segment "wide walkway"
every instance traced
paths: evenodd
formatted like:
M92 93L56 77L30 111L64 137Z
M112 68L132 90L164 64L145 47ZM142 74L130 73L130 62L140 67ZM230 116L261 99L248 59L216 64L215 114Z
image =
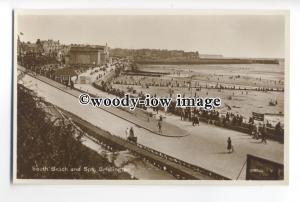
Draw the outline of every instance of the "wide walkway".
M148 119L148 115L144 111L140 110L136 110L132 111L126 108L104 107L99 107L99 109L106 111L139 127L149 131L157 135L169 137L183 137L189 135L186 131L174 125L167 123L163 124L162 132L159 132L158 127L158 119L152 118ZM67 93L77 99L79 105L78 97L82 93L75 89L72 89L61 84L48 78L38 75L34 77L46 83ZM78 89L86 91L86 92L94 94L94 92L91 92L86 89L79 87ZM101 93L97 93L96 96L103 97L107 97ZM23 71L26 70L20 66L18 68ZM90 104L88 107L93 108ZM114 96L108 96L111 97L116 97ZM124 133L126 129L125 127Z

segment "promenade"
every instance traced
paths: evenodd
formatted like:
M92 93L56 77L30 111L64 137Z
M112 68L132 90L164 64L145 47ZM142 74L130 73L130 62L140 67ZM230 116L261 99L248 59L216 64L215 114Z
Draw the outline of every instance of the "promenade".
M163 123L162 133L159 133L157 124L158 122L158 118L148 118L148 114L143 111L139 109L132 111L128 109L124 108L106 107L101 106L100 109L116 116L129 122L133 124L137 127L142 128L154 134L162 136L171 137L183 137L189 135L188 132L172 124L167 123ZM80 105L78 98L81 93L80 91L84 91L89 93L93 96L104 97L102 98L108 97L112 98L116 96L114 96L98 90L94 88L89 89L84 86L91 86L88 84L82 84L76 86L83 86L78 88L79 90L68 88L62 84L45 77L38 75L34 77L40 80L71 95L78 100L78 105ZM23 71L26 70L20 66L18 68ZM93 108L91 105L85 107ZM123 132L124 134L126 129L125 127Z

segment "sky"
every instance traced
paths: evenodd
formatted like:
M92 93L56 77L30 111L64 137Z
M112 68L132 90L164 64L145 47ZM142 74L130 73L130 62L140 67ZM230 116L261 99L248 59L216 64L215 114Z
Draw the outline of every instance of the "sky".
M34 42L38 39L44 40L49 39L60 40L61 43L68 44L74 43L83 44L92 44L105 45L106 42L110 48L131 48L135 49L144 48L163 49L193 51L197 51L201 54L220 54L227 57L284 58L285 52L285 23L284 16L276 15L122 15L59 15L19 15L17 18L17 33L22 32L21 40Z

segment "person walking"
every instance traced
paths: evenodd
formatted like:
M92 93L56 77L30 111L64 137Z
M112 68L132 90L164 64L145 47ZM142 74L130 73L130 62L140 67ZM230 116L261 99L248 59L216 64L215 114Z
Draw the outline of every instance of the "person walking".
M256 124L251 125L253 126L252 131L252 135L254 139L258 139L258 128Z
M134 137L134 132L133 127L131 127L129 132L129 136L130 138Z
M267 135L266 126L264 123L261 131L262 138L261 136L262 140L261 142L265 144L267 144L267 140L266 137Z
M129 128L127 127L125 131L125 137L128 138L129 136Z
M227 149L228 153L229 153L233 152L233 148L231 139L232 138L228 137L227 142Z
M184 111L181 107L180 112L181 121L182 120L184 120Z
M162 133L162 120L159 120L158 123L158 127L159 133Z

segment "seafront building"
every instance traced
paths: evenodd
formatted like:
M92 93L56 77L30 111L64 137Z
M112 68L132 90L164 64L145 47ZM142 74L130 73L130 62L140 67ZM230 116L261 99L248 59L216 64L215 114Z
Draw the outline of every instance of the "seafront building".
M107 46L108 45L103 46L99 45L71 45L70 49L68 53L65 57L65 64L70 66L75 65L98 65L100 66L106 64L109 60L109 50Z

